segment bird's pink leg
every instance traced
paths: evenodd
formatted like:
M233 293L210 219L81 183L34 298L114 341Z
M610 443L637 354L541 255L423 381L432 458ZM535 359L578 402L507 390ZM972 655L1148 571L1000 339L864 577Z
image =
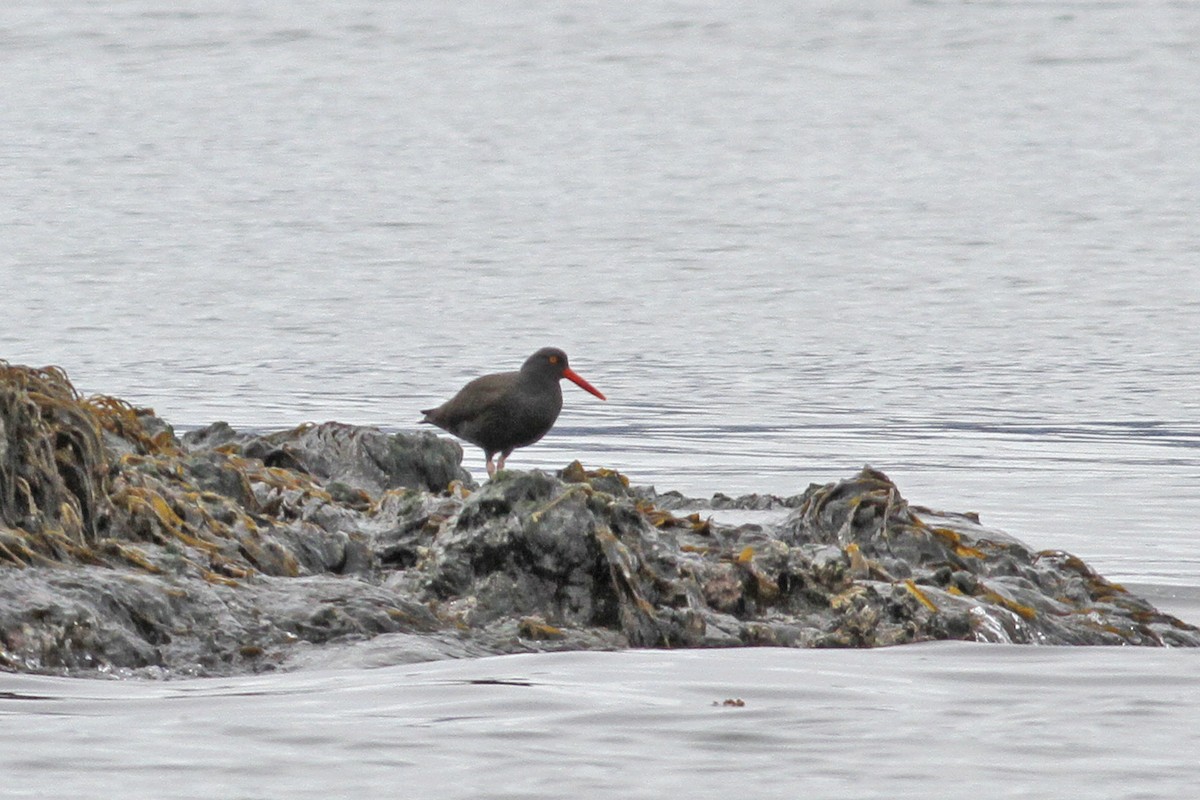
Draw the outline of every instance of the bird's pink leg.
M504 470L505 466L507 455L502 453L498 461L497 470Z
M489 478L493 477L496 471L496 467L493 463L492 458L490 455L487 458L486 466ZM503 458L501 461L501 467L503 464Z

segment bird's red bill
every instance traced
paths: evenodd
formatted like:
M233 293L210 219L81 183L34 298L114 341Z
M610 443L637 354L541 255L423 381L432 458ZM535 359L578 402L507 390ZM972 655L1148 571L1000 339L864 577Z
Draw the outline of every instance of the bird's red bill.
M567 378L585 390L594 395L602 400L606 400L606 397L589 383L570 368L563 369L563 376Z

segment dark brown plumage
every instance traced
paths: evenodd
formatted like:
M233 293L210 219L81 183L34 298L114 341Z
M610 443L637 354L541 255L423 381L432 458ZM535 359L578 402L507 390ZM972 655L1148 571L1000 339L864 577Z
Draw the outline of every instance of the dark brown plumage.
M567 378L604 401L606 397L570 368L565 351L547 346L539 350L526 360L519 371L486 375L469 382L451 399L437 408L421 411L425 416L421 422L433 424L462 439L482 448L485 452L489 477L498 469L503 469L507 458L514 449L530 445L541 439L554 425L562 406L561 378ZM498 464L493 465L493 455L500 453Z

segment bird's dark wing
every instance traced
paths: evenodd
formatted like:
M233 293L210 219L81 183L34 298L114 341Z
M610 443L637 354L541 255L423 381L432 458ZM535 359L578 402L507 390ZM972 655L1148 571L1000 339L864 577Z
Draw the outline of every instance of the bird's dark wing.
M425 411L425 422L429 422L455 434L464 426L478 419L496 406L497 402L512 388L519 373L512 372L488 375L472 380L451 399L439 407Z

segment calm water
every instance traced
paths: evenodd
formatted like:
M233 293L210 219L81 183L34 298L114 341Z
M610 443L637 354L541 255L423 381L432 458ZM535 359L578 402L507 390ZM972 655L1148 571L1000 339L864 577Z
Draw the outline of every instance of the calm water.
M243 679L134 684L0 676L0 726L5 797L231 798L428 797L444 798L699 797L925 798L942 796L1190 798L1200 776L1194 653L1002 647L953 643L870 651L757 650L539 655L349 670L321 670Z
M625 4L289 2L164 4L66 0L9 4L0 14L0 158L7 200L0 222L0 358L65 367L81 388L152 406L181 428L220 419L257 428L335 419L402 430L476 374L514 367L541 344L560 344L609 403L570 388L558 428L511 466L555 468L577 457L686 494L798 491L871 464L889 473L913 503L972 511L1038 547L1067 549L1193 622L1200 622L1200 379L1200 225L1200 10L1173 2ZM1197 775L1175 769L1198 703L1178 676L1196 673L1190 654L1054 653L950 646L884 654L647 654L528 660L528 670L552 670L550 716L449 676L508 662L265 678L205 688L119 686L5 678L6 685L54 699L0 706L7 731L39 728L3 770L32 787L43 773L77 790L99 774L52 770L66 741L88 746L106 772L154 787L189 763L197 786L239 786L243 797L336 795L353 780L394 788L392 759L411 760L428 790L444 762L460 777L504 768L527 783L512 796L548 796L562 776L644 797L706 769L705 786L784 783L846 743L816 791L851 779L859 796L890 796L942 774L991 784L1007 758L1041 781L1068 759L1071 784L1121 796L1174 796ZM772 706L708 709L709 671L737 673L737 686L776 686L776 668L793 671L784 732L771 739ZM419 755L395 751L431 729L400 714L414 691L430 706L466 704L471 724L444 723ZM180 740L210 691L227 714L273 714L264 729L229 735L214 718ZM905 763L878 775L852 745L870 731ZM276 790L252 787L291 758L328 767ZM621 670L635 663L701 705L667 703ZM655 776L613 775L609 757L645 752L658 744ZM129 727L164 725L162 753L150 759L126 748ZM598 681L610 714L563 700ZM243 756L265 738L275 743L262 773ZM392 709L363 729L364 703ZM1061 708L1094 714L1079 733ZM727 741L706 727L737 719ZM279 699L313 696L293 715ZM1149 748L1184 742L1151 763ZM505 762L516 742L531 760Z

